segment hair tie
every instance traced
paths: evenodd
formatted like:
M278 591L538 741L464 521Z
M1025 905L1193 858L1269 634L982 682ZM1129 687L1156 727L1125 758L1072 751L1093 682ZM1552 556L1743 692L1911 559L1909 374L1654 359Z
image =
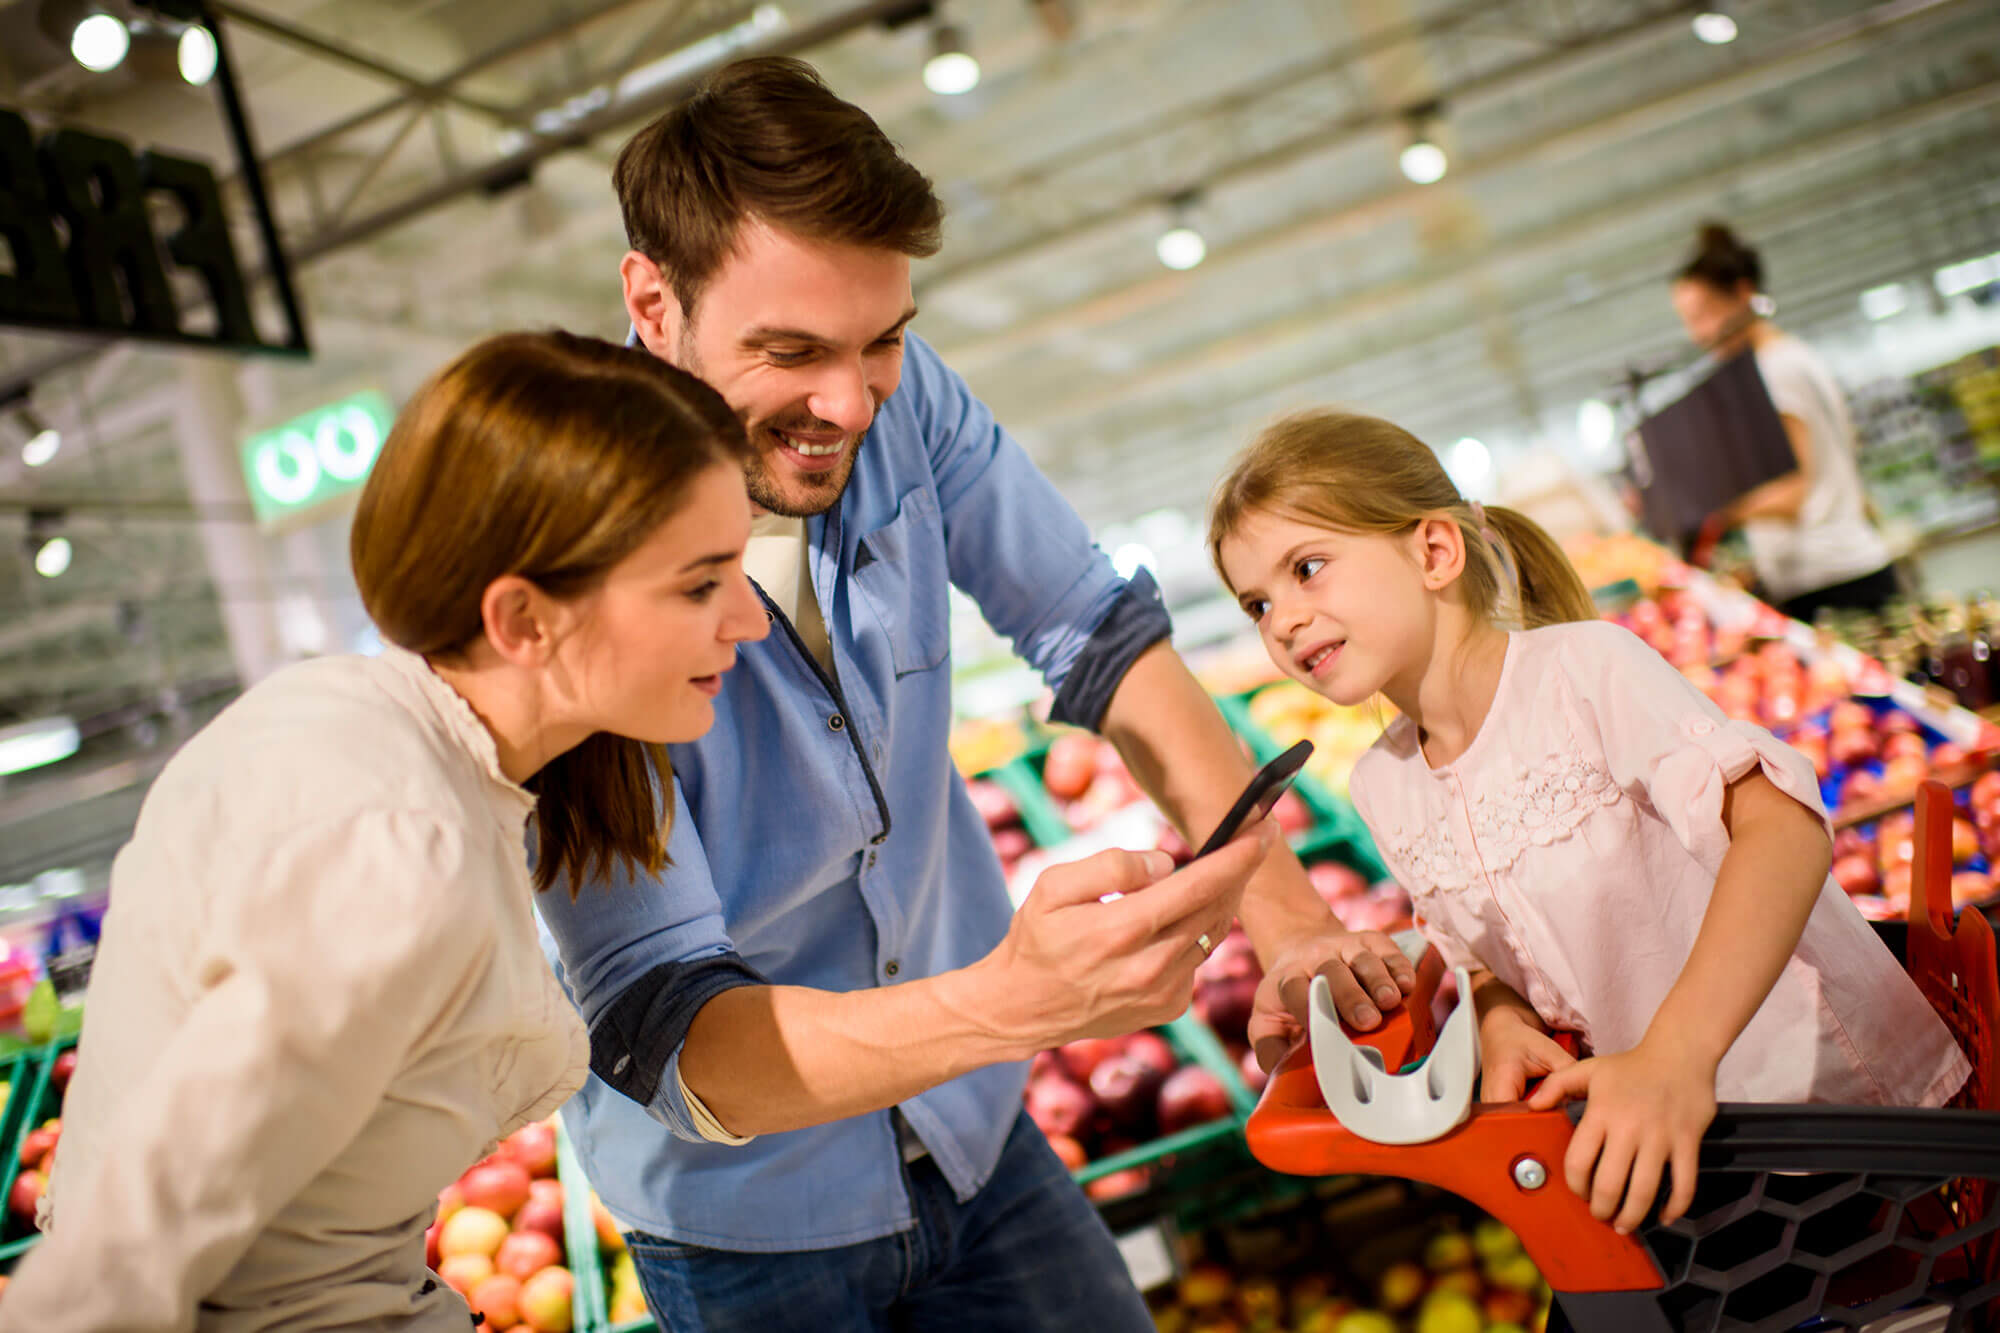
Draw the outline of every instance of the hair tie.
M1525 607L1521 605L1521 584L1519 570L1510 546L1489 520L1481 501L1470 500L1468 506L1480 537L1487 542L1497 561L1502 585L1499 589L1499 609L1506 615L1517 618L1525 615Z

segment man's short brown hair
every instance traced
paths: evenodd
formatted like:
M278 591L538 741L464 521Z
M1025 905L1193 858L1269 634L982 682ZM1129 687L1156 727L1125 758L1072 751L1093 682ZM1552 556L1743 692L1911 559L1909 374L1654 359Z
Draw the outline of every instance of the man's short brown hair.
M755 217L808 238L890 249L916 258L933 255L941 244L943 210L927 178L907 161L866 112L834 95L811 66L794 58L768 57L733 62L705 80L688 100L660 116L627 142L613 174L630 246L657 264L688 315L703 288L725 261L745 217Z

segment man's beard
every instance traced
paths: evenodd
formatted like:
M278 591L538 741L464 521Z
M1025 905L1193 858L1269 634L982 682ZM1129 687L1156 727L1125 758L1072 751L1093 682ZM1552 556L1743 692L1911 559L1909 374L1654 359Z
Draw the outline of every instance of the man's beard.
M768 425L749 428L753 455L745 465L746 490L752 503L767 513L788 517L811 517L827 511L839 501L850 480L864 436L856 437L845 446L839 467L829 473L793 475L793 489L788 490L780 480L778 469L786 466L777 457L782 446Z

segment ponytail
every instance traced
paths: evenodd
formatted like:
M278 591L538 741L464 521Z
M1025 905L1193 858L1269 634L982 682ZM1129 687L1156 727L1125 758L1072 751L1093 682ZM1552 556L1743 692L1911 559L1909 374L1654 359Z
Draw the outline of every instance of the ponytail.
M1517 612L1524 628L1593 620L1598 616L1595 604L1586 585L1555 539L1541 526L1517 510L1496 506L1483 509L1489 532L1481 534L1482 542L1517 582Z

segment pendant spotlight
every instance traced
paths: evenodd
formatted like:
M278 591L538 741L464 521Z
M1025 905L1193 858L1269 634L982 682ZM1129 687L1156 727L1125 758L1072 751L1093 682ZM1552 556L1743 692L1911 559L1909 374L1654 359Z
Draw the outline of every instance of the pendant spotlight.
M1169 226L1156 240L1156 256L1165 267L1178 271L1185 271L1196 267L1205 259L1207 250L1205 239L1194 224L1192 215L1200 197L1197 191L1184 191L1171 199L1172 219Z
M1708 45L1724 45L1734 41L1740 33L1735 20L1719 6L1697 13L1692 21L1692 30L1697 39Z
M1400 154L1399 165L1406 178L1417 185L1430 185L1440 180L1447 174L1449 163L1445 151L1436 141L1433 126L1442 111L1438 104L1432 103L1412 110L1405 115L1410 141Z
M932 53L923 67L923 80L929 91L942 96L958 96L970 91L979 83L981 72L977 62L968 51L964 30L955 24L939 23L932 29Z

